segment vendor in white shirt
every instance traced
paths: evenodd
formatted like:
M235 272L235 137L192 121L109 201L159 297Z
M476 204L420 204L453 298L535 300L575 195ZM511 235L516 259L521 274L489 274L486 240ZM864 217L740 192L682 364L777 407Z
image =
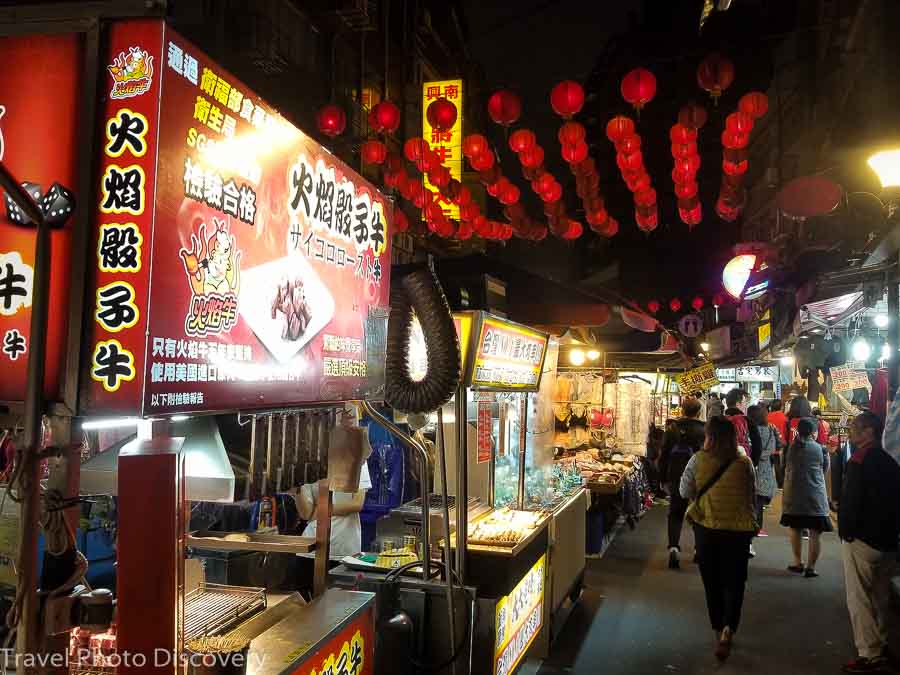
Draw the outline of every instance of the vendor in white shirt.
M344 492L334 492L331 525L330 548L330 558L338 560L361 552L361 525L360 516L365 500L366 493L372 486L366 462L362 462L358 491L352 493ZM318 502L318 484L306 484L301 489L301 517L309 521L303 533L307 537L315 537L317 528L316 509Z

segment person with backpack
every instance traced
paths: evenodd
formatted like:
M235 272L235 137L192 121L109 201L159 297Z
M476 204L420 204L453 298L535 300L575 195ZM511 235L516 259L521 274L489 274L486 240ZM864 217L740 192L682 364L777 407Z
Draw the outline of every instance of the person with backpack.
M751 538L758 528L755 515L756 478L752 462L738 447L734 424L725 417L714 417L706 424L706 436L703 448L692 456L684 470L680 484L680 496L691 501L686 516L694 528L700 571L704 586L710 621L716 637L715 656L720 660L726 659L731 651L733 638L739 627L748 572L748 548Z
M705 436L704 425L699 419L702 408L701 402L693 397L686 397L682 403L683 416L677 420L666 434L660 459L661 473L669 487L670 499L668 517L669 569L680 569L680 541L684 518L689 503L679 492L681 477L689 460L703 445Z

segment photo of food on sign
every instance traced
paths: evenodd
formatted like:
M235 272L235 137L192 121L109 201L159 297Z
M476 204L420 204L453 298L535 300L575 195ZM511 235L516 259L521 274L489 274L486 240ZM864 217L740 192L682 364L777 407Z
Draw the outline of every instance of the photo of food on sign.
M386 329L390 264L390 206L375 187L286 120L238 80L207 58L201 51L167 28L162 63L161 123L159 135L156 223L173 225L154 228L145 412L208 410L292 402L340 400L370 395L383 369L383 335Z

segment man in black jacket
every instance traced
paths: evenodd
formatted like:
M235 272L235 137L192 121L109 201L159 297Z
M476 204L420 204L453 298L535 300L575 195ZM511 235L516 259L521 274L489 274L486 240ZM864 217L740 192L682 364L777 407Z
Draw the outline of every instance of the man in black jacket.
M670 502L668 518L669 558L669 569L679 569L680 538L688 501L681 496L679 489L682 474L692 454L700 450L705 440L705 426L699 419L702 408L701 401L692 397L686 397L682 403L683 417L679 418L665 436L660 461L661 475L669 486Z
M888 666L886 655L889 582L896 558L900 533L900 466L881 447L882 421L871 412L863 412L854 419L850 429L850 439L855 449L846 465L838 515L839 533L842 543L847 601L858 658L844 665L844 672L856 673L881 671Z

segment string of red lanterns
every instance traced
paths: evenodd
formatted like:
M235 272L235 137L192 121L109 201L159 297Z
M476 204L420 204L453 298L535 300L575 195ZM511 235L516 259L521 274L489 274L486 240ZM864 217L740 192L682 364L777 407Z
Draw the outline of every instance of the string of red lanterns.
M581 110L584 100L584 93L580 84L570 81L564 81L555 86L551 93L551 105L556 113L566 120L561 126L558 135L563 159L567 162L576 181L576 191L582 202L588 224L594 232L606 237L613 237L618 231L618 222L608 216L599 188L599 179L595 161L590 155L586 139L586 131L583 125L570 119ZM513 146L515 133L510 139L510 146L515 151L520 151L521 143L516 143L517 148ZM540 195L546 186L539 183L535 191ZM571 228L573 234L580 230L570 224L566 229Z
M673 158L673 167L672 176L680 219L691 228L702 221L702 208L696 176L701 164L697 143L699 130L705 123L707 118L705 109L691 102L682 108L678 117L679 121L670 129L671 151Z
M723 148L722 177L719 194L716 204L716 211L720 218L727 222L733 222L739 217L744 205L743 180L749 166L749 153L747 149L755 121L764 115L769 107L767 97L762 92L750 92L740 99L737 111L728 115L721 139Z
M641 136L636 132L633 120L626 116L618 115L609 121L606 129L607 137L615 146L617 153L617 164L623 179L632 193L635 207L635 218L638 228L645 232L652 232L658 225L657 193L653 188L651 179L644 166L641 150Z

